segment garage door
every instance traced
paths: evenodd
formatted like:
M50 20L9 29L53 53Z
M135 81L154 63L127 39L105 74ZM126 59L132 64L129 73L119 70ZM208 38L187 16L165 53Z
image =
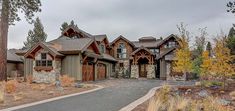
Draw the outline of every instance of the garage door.
M106 66L103 64L98 64L97 69L97 79L100 80L107 78L106 77Z
M82 77L82 81L93 81L94 79L94 74L93 65L88 64L84 64L82 68L82 73L83 71Z

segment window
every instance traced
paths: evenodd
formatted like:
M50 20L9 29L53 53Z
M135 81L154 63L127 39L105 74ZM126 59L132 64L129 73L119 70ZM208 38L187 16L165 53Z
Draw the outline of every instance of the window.
M101 53L105 53L105 46L102 44L100 44L100 49Z
M124 43L120 43L118 48L117 49L117 58L126 58L127 54L127 51L125 46Z
M169 42L168 45L169 48L175 47L176 46L176 42Z
M124 64L122 63L119 64L120 67L124 67Z
M112 72L115 72L115 64L112 64Z
M47 55L47 53L41 53L41 60L36 60L36 66L42 66L47 67L52 66L52 60L48 60Z
M159 53L159 49L150 49L151 52L155 54L158 54Z
M41 53L41 58L42 60L46 60L47 58L47 54L45 53Z
M164 48L169 48L176 47L176 42L172 41L168 42L168 43L164 45Z

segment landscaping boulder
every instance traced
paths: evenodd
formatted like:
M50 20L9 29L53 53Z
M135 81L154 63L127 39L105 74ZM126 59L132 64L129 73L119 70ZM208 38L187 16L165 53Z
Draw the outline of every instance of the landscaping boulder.
M219 99L218 102L221 106L222 105L226 106L231 104L231 101L224 99Z
M211 94L207 93L209 92L205 90L201 90L198 94L200 97L204 97L204 98L209 96Z
M48 95L54 95L54 91L50 91L49 90Z
M84 86L80 83L76 83L73 85L77 88L82 88Z

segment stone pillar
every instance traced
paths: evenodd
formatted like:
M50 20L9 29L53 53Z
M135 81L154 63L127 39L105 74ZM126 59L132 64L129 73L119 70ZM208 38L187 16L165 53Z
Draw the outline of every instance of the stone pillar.
M155 76L155 66L153 65L148 65L147 68L147 78L151 78L149 79L153 78L157 78Z
M139 78L139 69L138 65L131 65L131 78Z

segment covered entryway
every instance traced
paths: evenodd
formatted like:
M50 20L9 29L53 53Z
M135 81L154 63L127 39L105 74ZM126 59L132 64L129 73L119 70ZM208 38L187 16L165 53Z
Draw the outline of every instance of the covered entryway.
M131 77L135 78L142 77L147 78L145 77L150 78L155 78L155 73L154 58L155 56L151 51L144 47L140 47L140 48L136 50L131 54L133 59L132 58L131 73Z
M144 58L142 58L138 60L139 70L139 77L147 77L147 71L148 59Z
M101 63L98 63L97 66L97 78L98 80L102 80L106 78L106 65Z

